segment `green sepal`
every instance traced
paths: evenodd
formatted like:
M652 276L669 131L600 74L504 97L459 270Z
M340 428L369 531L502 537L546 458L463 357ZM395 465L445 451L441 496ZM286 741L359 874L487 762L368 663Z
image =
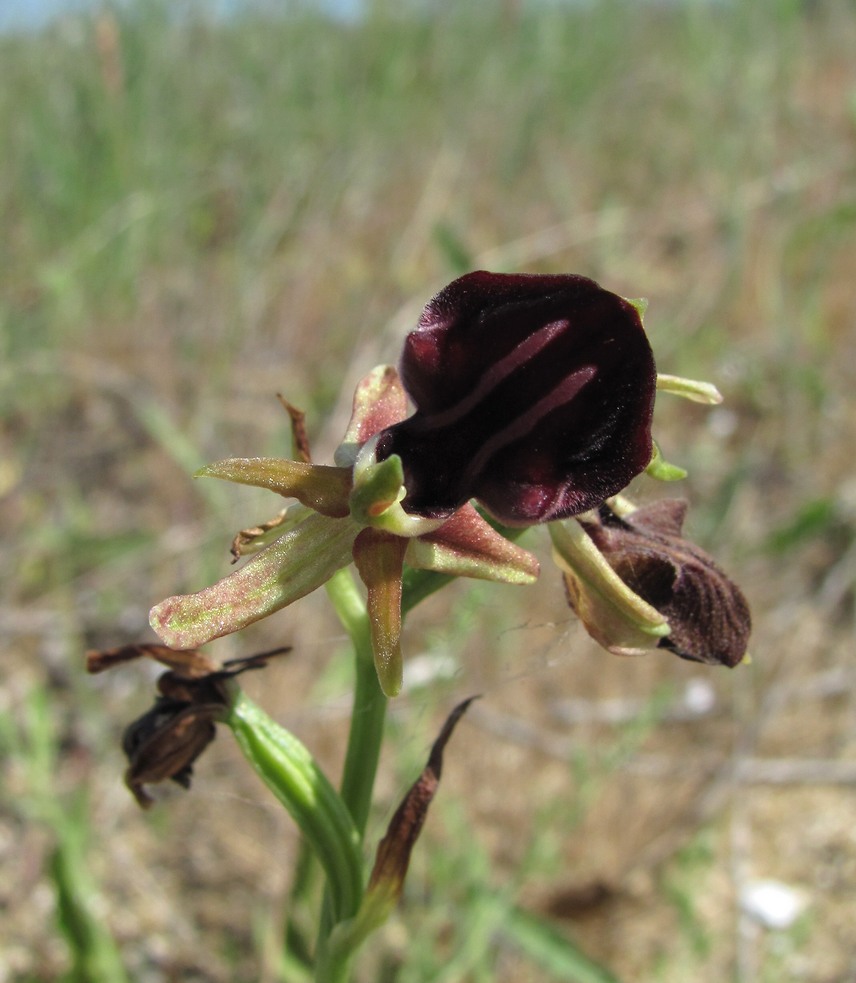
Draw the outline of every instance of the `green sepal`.
M539 574L539 563L534 555L511 542L492 527L470 504L466 504L437 530L410 540L405 557L408 566L451 576L460 576L526 586L535 582Z
M289 498L294 498L313 510L329 517L342 518L349 514L348 498L351 490L351 470L346 468L319 465L279 458L236 458L222 461L205 467L196 472L194 477L212 477L270 490Z
M353 542L360 529L350 518L332 519L307 510L306 517L230 576L195 594L169 597L153 608L150 614L150 624L162 640L172 648L195 648L211 640L236 631L277 611L321 586L338 570L351 562Z

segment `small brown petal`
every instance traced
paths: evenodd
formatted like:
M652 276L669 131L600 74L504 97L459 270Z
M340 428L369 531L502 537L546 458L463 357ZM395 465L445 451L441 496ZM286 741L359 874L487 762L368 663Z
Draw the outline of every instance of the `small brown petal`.
M305 413L290 403L282 394L278 393L277 398L290 417L292 434L292 449L298 460L307 463L311 463L311 451L305 424Z

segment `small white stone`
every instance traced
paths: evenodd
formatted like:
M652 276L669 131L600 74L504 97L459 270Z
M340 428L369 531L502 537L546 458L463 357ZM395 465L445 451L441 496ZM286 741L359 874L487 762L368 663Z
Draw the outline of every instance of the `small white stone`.
M688 681L684 689L683 701L687 711L693 716L702 716L712 711L716 703L716 692L714 687L708 679L695 678Z
M749 881L743 888L740 894L740 906L745 913L766 928L781 930L787 929L795 922L806 906L806 899L801 892L779 881L770 879Z

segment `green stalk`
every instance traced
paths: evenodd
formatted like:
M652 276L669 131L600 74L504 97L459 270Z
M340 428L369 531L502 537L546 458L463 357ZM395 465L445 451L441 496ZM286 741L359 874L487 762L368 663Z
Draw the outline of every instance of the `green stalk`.
M355 658L355 685L349 737L343 771L340 793L360 838L364 835L370 811L384 728L387 700L380 689L375 668L371 639L371 628L365 602L349 569L341 569L327 582L326 589L337 614L353 645ZM325 893L318 939L315 978L318 983L345 983L349 979L352 950L329 945L331 932L343 919L334 917L329 890Z
M371 627L365 601L350 570L346 568L335 573L326 584L326 589L340 621L352 642L355 658L355 685L349 737L340 790L341 799L347 808L358 836L362 840L369 816L384 730L387 701L378 684L371 639ZM329 885L323 904L316 954L315 979L319 983L348 983L351 959L360 938L369 933L363 917L344 925L345 920L333 910ZM406 570L405 575L402 617L426 597L453 579L436 573ZM331 938L338 925L340 931Z
M339 619L351 640L355 656L355 684L349 737L339 796L349 812L358 838L362 841L370 812L384 729L387 701L378 682L371 639L371 626L364 598L349 568L342 568L326 582L326 589ZM348 983L351 957L361 938L371 930L364 916L343 925L345 919L333 909L329 882L322 907L316 953L315 980L319 983ZM446 575L405 567L403 580L402 619L421 601L455 578ZM293 919L288 919L285 932L287 941L294 942L300 934ZM308 891L302 881L291 894L292 905L304 900ZM516 539L520 530L503 530L510 539ZM308 836L305 843L314 847Z
M368 819L384 729L387 700L380 689L374 664L370 625L365 603L350 571L344 569L337 572L327 583L326 588L340 620L352 641L355 655L355 687L349 739L344 766L340 793L351 814L355 826L362 838Z

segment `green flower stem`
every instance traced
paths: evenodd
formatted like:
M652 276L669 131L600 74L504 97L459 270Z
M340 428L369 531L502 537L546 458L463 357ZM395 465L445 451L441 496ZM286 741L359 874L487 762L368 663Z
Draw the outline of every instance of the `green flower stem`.
M363 891L363 862L359 835L345 805L305 747L292 735L277 724L236 687L236 696L227 721L242 751L261 778L287 809L316 854L327 877L332 918L338 921L352 917L359 908Z
M350 732L340 792L360 836L364 834L371 806L373 789L379 758L384 728L387 700L380 689L374 664L370 625L365 603L350 571L345 569L337 572L325 585L340 620L351 639L354 647L356 679Z
M326 588L340 621L351 639L355 655L355 687L350 731L340 791L341 800L349 811L354 826L361 840L364 834L370 811L384 728L387 701L380 688L375 669L371 638L371 628L365 602L349 569L341 569L327 582ZM331 888L329 883L322 909L316 955L315 978L319 983L347 983L354 948L331 944L331 934L336 926L346 920L337 914L332 905Z

